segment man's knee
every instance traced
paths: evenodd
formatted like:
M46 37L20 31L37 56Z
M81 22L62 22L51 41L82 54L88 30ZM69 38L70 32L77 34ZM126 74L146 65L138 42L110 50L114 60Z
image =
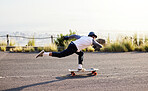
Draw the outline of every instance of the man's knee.
M79 55L79 56L83 56L84 54L84 52L80 52Z

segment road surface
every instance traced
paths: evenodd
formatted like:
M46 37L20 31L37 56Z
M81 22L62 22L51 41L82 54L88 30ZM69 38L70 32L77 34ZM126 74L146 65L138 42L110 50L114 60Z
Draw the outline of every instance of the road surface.
M148 53L138 53L134 52L122 53L85 53L84 56L84 63L83 67L86 68L92 68L90 67L98 68L98 75L96 76L87 75L87 73L77 73L77 76L73 77L70 76L70 72L68 72L68 69L73 69L77 68L77 56L76 54L63 58L45 57L36 59L35 56L38 53L16 53L0 52L0 90L5 91L96 91L148 91Z

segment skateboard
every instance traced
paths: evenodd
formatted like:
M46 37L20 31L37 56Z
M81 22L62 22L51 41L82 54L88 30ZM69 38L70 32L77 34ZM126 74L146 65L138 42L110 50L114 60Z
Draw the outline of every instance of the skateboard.
M99 69L91 68L89 69L84 69L80 70L76 69L69 69L69 71L70 71L72 76L76 76L75 72L91 72L91 74L96 76L97 74L97 72L95 72Z

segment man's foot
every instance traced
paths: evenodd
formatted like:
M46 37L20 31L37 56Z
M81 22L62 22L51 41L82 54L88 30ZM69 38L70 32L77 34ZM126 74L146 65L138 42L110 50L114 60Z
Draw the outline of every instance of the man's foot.
M82 69L82 64L79 64L78 66L78 70L81 71L85 70L84 69L83 67Z
M42 50L41 52L37 54L36 58L41 57L43 57L43 53L46 51Z

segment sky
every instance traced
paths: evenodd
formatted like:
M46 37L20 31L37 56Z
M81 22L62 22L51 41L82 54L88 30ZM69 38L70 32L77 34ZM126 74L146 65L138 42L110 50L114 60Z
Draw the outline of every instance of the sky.
M114 32L112 33L121 32L127 33L130 32L141 32L145 33L148 32L148 0L0 0L0 32L4 31L7 32L13 32L17 31L24 32L42 32L61 33L65 33L69 31L69 29L82 33L89 32L89 31L100 32Z

